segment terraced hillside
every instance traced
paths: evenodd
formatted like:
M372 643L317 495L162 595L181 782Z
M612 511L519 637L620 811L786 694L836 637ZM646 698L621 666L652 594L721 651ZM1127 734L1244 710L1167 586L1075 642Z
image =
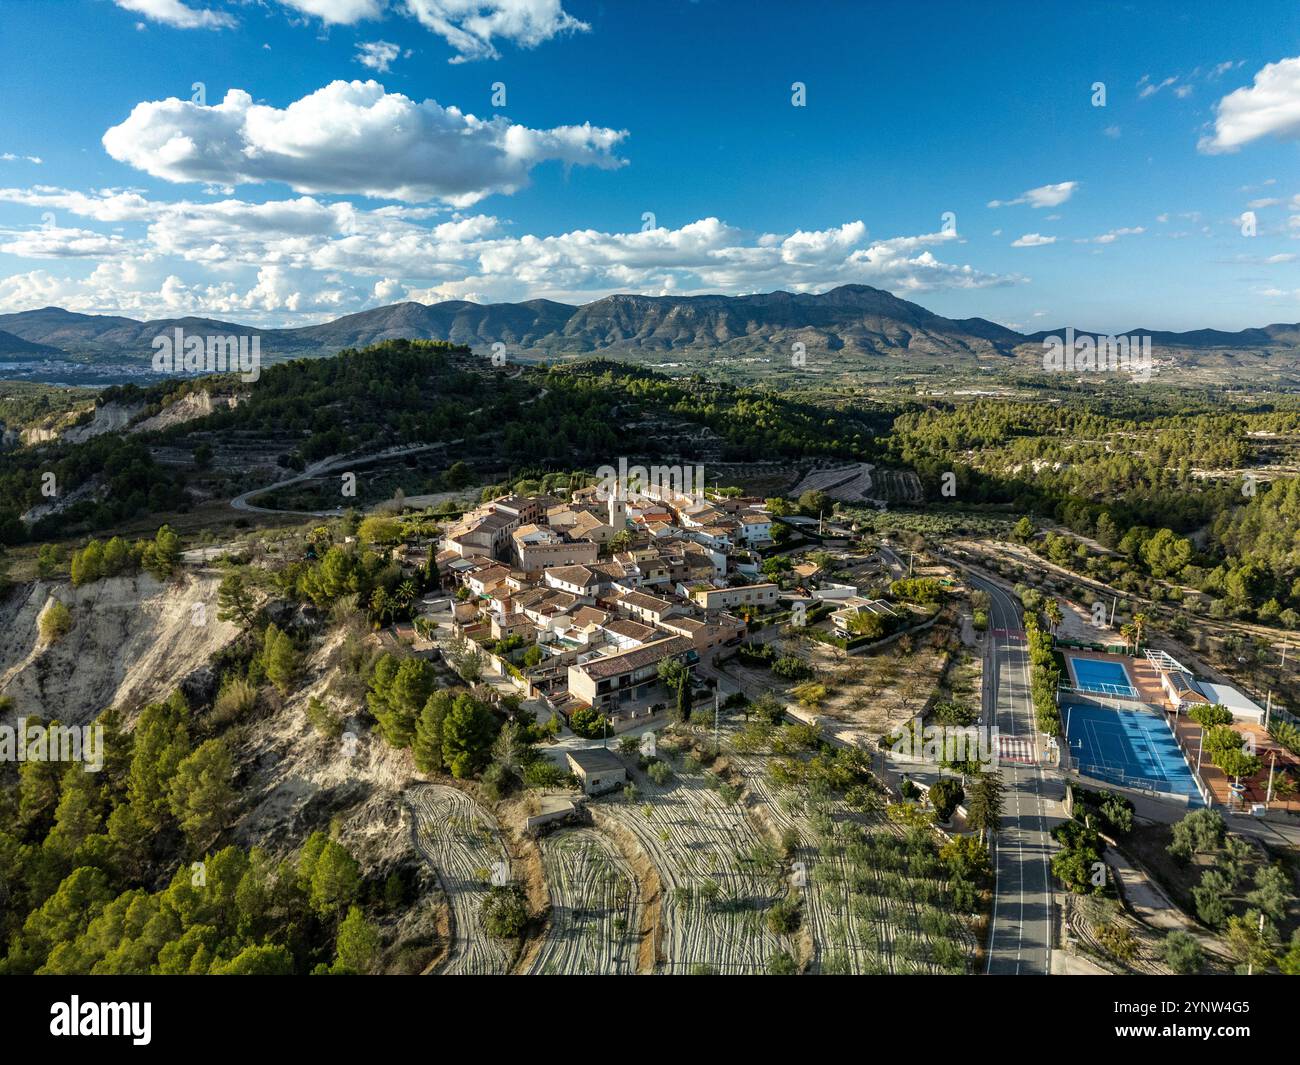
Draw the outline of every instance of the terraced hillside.
M406 792L406 799L415 820L413 828L415 847L434 869L448 899L451 912L451 943L448 957L437 970L443 975L492 975L507 973L512 959L503 946L482 928L479 915L495 870L509 870L509 860L494 819L470 797L451 787L420 783Z

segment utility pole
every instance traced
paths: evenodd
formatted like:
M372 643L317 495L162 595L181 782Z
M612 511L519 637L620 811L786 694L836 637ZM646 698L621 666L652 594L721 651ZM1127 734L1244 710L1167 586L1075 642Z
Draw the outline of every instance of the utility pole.
M1259 931L1262 937L1264 929L1265 914L1261 911L1259 919ZM1248 961L1248 970L1247 975L1253 975L1253 961Z
M1117 608L1117 597L1113 597L1111 613L1110 614L1109 627L1113 628L1114 622L1115 612Z
M719 716L720 694L720 687L715 687L715 716L714 729L715 755L720 753L719 734Z
M1276 750L1273 750L1270 765L1270 770L1266 795L1266 804L1272 801L1275 765L1276 759Z
M1264 727L1267 731L1271 716L1271 697L1272 695L1271 690L1267 693L1266 706L1266 716L1264 722Z

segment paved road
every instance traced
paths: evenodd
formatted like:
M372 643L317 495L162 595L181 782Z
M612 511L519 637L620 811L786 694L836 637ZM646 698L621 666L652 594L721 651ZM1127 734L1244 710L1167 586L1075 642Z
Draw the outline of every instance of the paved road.
M877 548L877 553L890 571L892 579L901 579L907 576L907 566L896 552L890 547L883 544Z
M350 470L355 467L379 460L398 457L438 448L450 448L464 443L463 438L439 443L393 446L368 455L331 456L310 465L301 473L269 485L247 491L231 499L230 504L234 509L256 513L324 517L336 517L342 514L345 508L341 506L327 510L303 511L262 507L250 502L251 497L316 478L338 470ZM535 395L521 402L521 406L536 402L547 395L548 390L543 388ZM508 375L507 379L518 378L525 368L521 366L515 373ZM483 408L478 408L465 415L467 419L479 413Z
M1049 788L1040 768L1004 762L1000 770L1005 787L1003 815L995 852L996 883L988 949L987 973L994 975L1048 975L1051 970L1052 887L1049 862L1054 844L1048 833L1053 822L1062 817L1058 803L1048 798ZM1034 740L1036 735L1030 691L1028 654L1023 635L1023 619L1019 603L1003 588L972 575L969 583L991 596L989 636L992 650L985 664L983 722L996 724L1002 736Z
M1251 836L1273 847L1282 847L1300 851L1300 822L1288 819L1268 820L1247 814L1231 812L1218 804L1215 809L1224 816L1229 831ZM1156 797L1125 790L1125 795L1133 802L1136 816L1141 819L1164 824L1173 824L1183 819L1188 814L1188 808L1180 803L1173 802Z
M337 470L347 470L382 459L393 458L450 445L440 443L392 447L367 455L331 456L310 465L302 472L269 485L247 491L231 499L230 504L234 509L256 513L326 517L335 517L343 513L344 508L340 506L329 510L306 511L277 509L259 506L250 502L250 498L270 491L313 479ZM460 443L452 440L451 444Z

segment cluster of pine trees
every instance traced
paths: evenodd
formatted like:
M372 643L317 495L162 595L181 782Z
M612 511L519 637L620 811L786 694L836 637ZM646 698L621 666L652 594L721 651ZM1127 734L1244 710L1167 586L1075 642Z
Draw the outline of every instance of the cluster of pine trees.
M1247 469L1257 451L1251 433L1298 431L1300 416L1294 412L1226 413L1210 409L1140 418L1128 413L1122 417L1095 410L1086 400L1075 406L984 401L903 414L895 421L890 446L898 460L915 465L937 499L943 473L956 472L958 502L998 503L1053 519L1119 553L1124 561L1118 567L1103 559L1090 568L1086 548L1049 533L1040 550L1053 561L1114 582L1129 573L1194 587L1224 602L1224 613L1252 614L1264 621L1300 625L1300 479L1256 482Z
M117 710L102 713L104 764L101 772L88 772L82 764L27 760L0 790L0 876L7 902L0 914L0 972L10 974L147 973L204 974L368 971L378 957L379 934L361 909L363 883L355 859L338 843L319 833L307 841L296 861L275 861L261 850L217 845L236 809L231 758L222 737L206 737L180 693L142 708L132 731L124 730Z

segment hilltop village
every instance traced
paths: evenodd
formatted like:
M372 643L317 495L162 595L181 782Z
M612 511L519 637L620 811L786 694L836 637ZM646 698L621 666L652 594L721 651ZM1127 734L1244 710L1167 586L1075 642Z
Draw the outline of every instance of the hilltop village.
M593 709L605 715L613 731L666 708L659 676L666 661L692 666L715 647L740 643L750 621L778 606L779 585L764 578L759 550L773 546L773 519L758 498L710 498L651 488L624 498L593 487L574 491L570 500L549 495L505 496L483 504L446 529L435 562L455 600L447 604L460 636L480 642L494 641L490 668L516 679L529 695L543 699L566 720Z

